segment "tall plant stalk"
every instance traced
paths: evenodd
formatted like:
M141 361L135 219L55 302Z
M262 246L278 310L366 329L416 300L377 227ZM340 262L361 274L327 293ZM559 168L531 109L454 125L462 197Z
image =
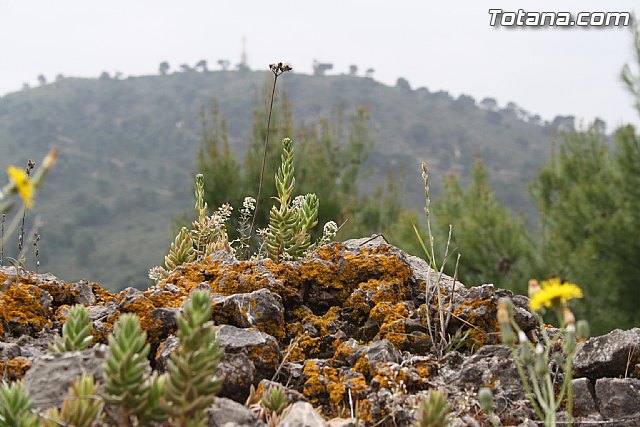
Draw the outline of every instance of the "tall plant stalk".
M274 75L274 78L271 95L270 104L268 115L267 126L264 144L263 156L260 175L258 192L256 200L256 204L251 224L249 229L248 240L249 246L254 230L262 191L268 146L270 133L270 128L273 106L277 82L278 77L285 72L293 70L290 65L280 62L276 64L270 64L269 67ZM245 258L249 258L250 249L248 246L245 251Z

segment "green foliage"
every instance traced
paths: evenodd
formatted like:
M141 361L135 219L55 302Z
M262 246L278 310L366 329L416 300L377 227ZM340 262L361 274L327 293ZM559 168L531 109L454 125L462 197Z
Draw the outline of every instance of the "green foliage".
M282 139L283 151L281 159L281 166L276 174L275 181L278 197L279 207L273 206L270 212L269 227L264 236L267 253L272 260L277 261L284 259L297 259L303 256L311 244L311 235L307 232L317 224L319 202L316 194L309 194L292 201L292 195L295 183L293 160L294 161L293 144L290 138Z
M151 385L148 377L150 372L149 362L147 358L150 348L146 341L146 333L141 329L138 318L135 314L126 313L120 316L108 338L110 353L105 363L105 398L108 403L120 405L121 411L121 425L130 425L132 415L140 418L141 414L149 415L146 407L150 401L157 402L157 387L161 387L161 383Z
M94 384L93 376L89 375L80 375L74 382L70 388L68 396L65 399L61 410L54 408L49 409L46 413L44 423L46 427L55 427L62 424L77 427L91 427L100 418L103 405L102 399L97 395L97 384Z
M331 115L296 127L292 119L291 108L285 91L276 96L271 122L271 138L278 141L288 137L296 141L296 151L295 162L285 166L296 170L296 185L301 194L314 193L322 203L318 206L317 221L325 224L332 220L342 225L340 231L343 239L386 230L394 224L402 210L401 187L404 183L396 181L394 173L389 175L386 186L375 186L365 180L364 166L374 147L369 112L364 108L358 108L347 118L343 107L336 108ZM226 121L220 117L217 105L213 103L210 123L203 119L203 144L199 153L198 164L205 177L206 188L205 199L211 206L219 206L226 202L239 207L244 195L257 195L268 111L268 93L262 101L257 99L254 109L252 132L243 162L239 162L235 154L229 150ZM261 199L277 198L285 188L278 188L276 183L281 153L277 143L267 146L266 165ZM259 203L256 224L264 224L273 220L282 224L285 208L276 216L266 203ZM232 239L242 239L242 227L239 221L234 220L228 232ZM310 242L321 237L320 231L309 230ZM313 211L314 200L306 200L306 207ZM254 241L250 243L255 250L258 242Z
M146 403L137 415L139 422L141 426L155 425L152 423L160 423L166 420L167 417L160 403L164 393L164 385L166 380L166 376L161 376L153 373L149 381L149 386L146 395Z
M196 202L195 206L197 218L192 224L191 237L195 246L194 259L201 259L210 254L217 249L228 249L228 237L225 223L230 215L231 209L228 205L224 205L216 212L211 217L207 216L207 204L204 200L205 193L204 188L204 178L202 174L196 174L196 190L195 194Z
M564 135L558 149L554 151L548 165L543 168L532 186L533 195L539 204L542 220L542 257L548 273L563 277L573 282L581 283L586 299L578 311L581 317L589 318L596 335L612 329L632 327L640 321L640 314L637 309L640 299L636 291L640 269L640 240L628 237L640 235L640 139L632 126L626 126L617 130L614 136L615 145L612 149L606 138L597 127Z
M38 416L32 412L32 402L26 390L22 381L18 381L11 384L2 383L0 386L0 427L35 427L39 426Z
M520 293L526 291L526 282L533 275L535 246L525 227L523 217L514 219L509 209L497 201L490 187L488 174L482 161L477 157L472 176L472 180L467 189L463 190L457 177L452 175L445 183L444 191L434 204L434 215L438 224L440 233L445 236L450 224L455 228L452 238L452 245L457 248L461 255L459 274L460 280L467 285L478 285L484 283L491 283L501 288L511 289ZM452 265L448 272L452 275L453 271Z
M207 216L207 204L204 200L204 178L202 174L196 174L195 208L197 219L192 222L192 230L182 227L171 246L169 253L165 258L165 268L157 266L149 270L149 277L157 282L167 277L170 271L186 262L190 262L201 259L217 250L223 249L229 251L231 250L226 229L226 224L231 214L232 207L226 203L210 216Z
M90 319L87 309L82 305L74 305L70 310L68 319L64 324L62 330L62 336L56 338L49 346L49 351L59 353L71 351L84 350L88 348L93 338L90 334L93 328L93 323Z
M184 305L183 310L178 317L178 330L177 334L180 342L180 348L172 354L168 364L168 376L165 382L164 395L160 402L162 407L169 416L169 420L173 425L186 426L204 426L206 422L206 414L205 409L212 403L216 393L222 382L214 376L220 359L223 353L215 334L213 325L211 321L211 298L208 292L196 291Z
M426 398L422 401L417 410L416 417L416 427L445 427L450 425L450 407L447 401L447 395L439 390L431 389L427 394Z

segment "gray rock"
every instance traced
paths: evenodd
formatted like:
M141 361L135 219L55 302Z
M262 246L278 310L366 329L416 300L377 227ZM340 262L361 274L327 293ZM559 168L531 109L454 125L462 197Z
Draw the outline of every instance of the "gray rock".
M327 425L321 416L316 412L311 404L306 402L297 402L291 406L280 423L279 422L278 427L324 427Z
M577 417L587 417L598 413L598 409L595 400L595 390L590 381L586 378L573 379L572 384L574 397L573 406L573 415Z
M99 321L110 317L116 314L117 306L112 302L108 302L107 304L87 307L87 309L90 319L94 321Z
M511 357L511 351L508 347L500 345L488 345L483 347L462 363L458 377L453 377L451 384L461 390L471 390L476 394L481 387L490 385L494 394L494 410L501 418L514 419L535 418L535 414L528 402L521 384L521 381Z
M227 296L216 296L212 299L214 304L213 309L214 319L219 323L223 323L228 324L242 328L257 327L262 330L284 324L284 308L282 302L282 298L278 295L266 289L262 289L249 293L238 294Z
M327 422L327 427L359 427L359 426L356 425L356 419L354 418L334 418L328 421ZM361 427L364 424L360 423Z
M468 415L461 416L463 417L453 419L450 424L450 427L481 427L481 425L472 417Z
M227 427L231 425L242 427L257 427L264 426L264 423L260 422L256 414L241 404L229 399L222 397L217 397L214 402L207 410L209 427Z
M249 395L250 385L254 385L256 369L254 364L247 354L241 353L225 353L218 365L216 376L223 379L223 384L219 394L222 397L233 399L234 401L244 403Z
M151 314L153 322L153 329L156 336L165 337L175 332L177 328L177 316L181 309L177 308L166 308L162 307L160 308L156 308L151 311Z
M142 291L132 287L127 287L121 291L118 295L118 308L122 311L128 311L127 308L131 305L137 302L142 299L150 303L150 301L143 295Z
M406 259L411 269L413 280L417 283L424 283L429 284L433 294L438 283L439 273L429 266L426 261L418 257L410 255L406 255ZM443 292L448 295L455 293L465 293L467 288L459 281L454 282L453 278L443 273L440 279L440 286Z
M605 419L619 421L626 420L631 425L640 425L640 388L640 379L630 378L602 378L597 380L595 385L596 401L601 414Z
M10 343L0 342L0 360L7 360L15 358L21 355L21 350L20 346L16 343Z
M81 304L86 306L90 306L96 303L96 298L92 288L86 280L83 280L78 282L71 285L70 289L74 295L73 300L75 304Z
M94 376L95 379L103 383L103 366L108 355L108 347L101 344L90 349L79 351L55 354L48 354L34 359L30 370L25 374L25 385L33 401L34 408L43 409L53 406L61 406L71 384L83 372Z
M161 343L156 353L155 362L155 368L161 373L166 372L168 362L172 353L178 349L180 345L178 338L174 335L170 335L165 341Z
M364 346L358 351L358 355L356 359L364 355L366 356L372 366L374 367L379 364L390 362L396 363L400 363L401 359L401 355L400 353L391 342L386 339L382 339L371 343L370 345Z
M579 350L574 360L574 371L576 377L588 377L593 381L599 378L608 377L626 377L628 366L632 371L635 364L640 362L640 328L634 328L626 331L617 329L603 336L595 337L588 340Z
M279 365L282 359L282 354L275 338L270 335L259 331L239 328L229 325L221 325L217 330L217 336L226 353L232 354L241 352L248 356L253 363L256 369L256 374L255 381L259 381L262 379L271 379Z

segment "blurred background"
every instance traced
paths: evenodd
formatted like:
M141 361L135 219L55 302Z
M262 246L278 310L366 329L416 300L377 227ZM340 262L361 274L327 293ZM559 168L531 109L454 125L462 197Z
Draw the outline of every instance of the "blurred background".
M446 241L449 223L453 225L453 244L461 255L458 275L468 287L487 282L525 294L527 279L556 276L579 283L586 291L577 311L591 320L596 332L640 325L638 289L640 282L640 174L638 50L631 26L596 28L511 28L490 26L488 9L585 12L637 12L636 1L550 1L465 1L454 5L411 1L386 2L376 1L155 1L0 0L0 166L25 165L28 159L40 160L52 145L60 148L59 160L25 220L27 240L39 233L39 268L67 281L92 280L112 289L150 286L146 270L161 263L178 226L193 219L193 176L205 172L208 204L213 208L229 201L238 212L246 195L255 197L273 75L267 65L282 60L294 68L278 79L264 199L272 195L282 136L295 139L297 193L316 192L321 200L320 225L331 219L343 224L338 239L382 233L391 243L419 256L422 251L412 225L425 232L425 196L420 163L427 162L435 233L441 248ZM26 244L25 268L35 269L34 249ZM265 224L269 203L262 203L259 220ZM13 239L5 247L6 255L17 255ZM629 83L620 77L624 65L629 64Z

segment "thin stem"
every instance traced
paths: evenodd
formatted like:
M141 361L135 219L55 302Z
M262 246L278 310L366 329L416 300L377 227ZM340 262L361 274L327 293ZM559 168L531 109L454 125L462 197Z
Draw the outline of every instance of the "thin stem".
M274 75L274 78L271 95L270 104L268 115L267 126L264 144L263 158L262 160L259 184L258 193L256 200L256 205L249 232L248 242L250 243L254 231L256 218L257 218L259 205L260 202L264 176L270 132L270 126L277 82L278 77L284 72L292 70L290 66L280 63L276 64L271 64L270 68ZM248 247L245 252L245 258L248 259L250 250Z

